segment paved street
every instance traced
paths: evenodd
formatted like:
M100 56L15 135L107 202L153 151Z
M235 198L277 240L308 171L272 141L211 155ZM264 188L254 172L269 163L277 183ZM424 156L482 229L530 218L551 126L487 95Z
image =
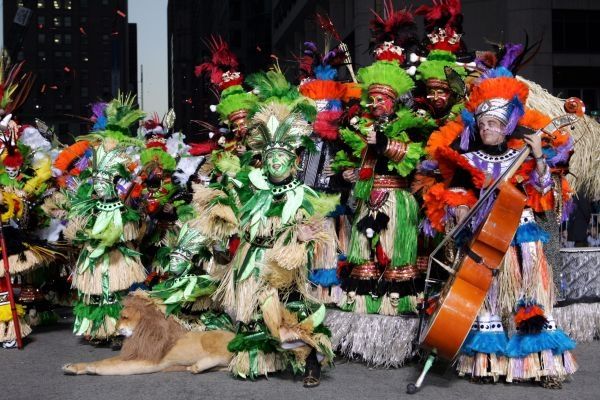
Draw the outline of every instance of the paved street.
M59 367L68 362L95 360L115 355L110 349L93 347L82 343L70 333L70 320L63 320L55 327L35 330L24 350L0 350L0 380L2 384L1 399L14 400L49 400L142 399L146 400L157 399L171 400L184 399L279 399L283 400L304 399L352 400L357 399L462 399L545 399L595 400L600 398L600 341L580 345L576 351L580 367L579 373L560 390L550 390L527 384L511 385L502 384L492 385L472 384L456 377L451 373L431 375L420 393L410 396L405 393L405 387L418 373L417 368L410 366L395 370L371 369L361 364L339 361L334 369L327 372L320 387L310 390L303 389L300 379L294 381L290 375L284 374L252 382L233 379L226 372L213 372L200 375L193 375L186 373L169 373L123 377L77 376L64 376Z

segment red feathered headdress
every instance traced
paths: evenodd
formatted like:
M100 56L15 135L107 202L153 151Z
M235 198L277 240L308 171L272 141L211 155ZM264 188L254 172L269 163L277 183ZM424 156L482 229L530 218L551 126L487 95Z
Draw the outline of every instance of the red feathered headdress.
M462 22L463 18L460 0L433 0L433 5L429 6L425 5L421 6L416 9L415 14L424 16L425 24L425 28L427 32L427 48L430 50L445 50L455 53L463 48L462 35L463 35Z
M239 65L238 59L230 49L228 44L219 36L212 36L210 40L207 44L211 52L211 61L207 62L195 67L195 76L205 75L209 75L211 83L217 87L221 91L231 86L238 85L243 82L243 75L238 71Z
M407 49L417 44L418 40L417 35L417 28L412 13L406 9L400 10L395 10L391 0L386 0L384 4L384 17L373 11L375 18L370 21L370 28L372 36L372 44L377 60L397 60L402 64L405 59L406 48Z

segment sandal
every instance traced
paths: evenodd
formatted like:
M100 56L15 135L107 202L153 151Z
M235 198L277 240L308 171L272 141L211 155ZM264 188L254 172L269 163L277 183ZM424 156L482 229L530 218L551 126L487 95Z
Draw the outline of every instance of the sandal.
M313 388L319 386L320 382L320 379L314 376L310 373L308 375L304 377L303 382L303 386L306 388Z

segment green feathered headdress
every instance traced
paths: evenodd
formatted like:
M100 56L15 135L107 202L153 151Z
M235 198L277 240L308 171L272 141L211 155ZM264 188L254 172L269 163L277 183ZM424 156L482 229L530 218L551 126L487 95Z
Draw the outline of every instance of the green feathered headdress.
M170 154L163 150L159 148L150 148L142 151L140 155L140 160L143 166L147 166L152 163L155 163L160 166L163 170L168 171L174 171L176 167L176 161Z
M467 72L465 68L456 64L456 56L449 51L441 50L432 50L427 57L427 60L421 63L417 69L415 79L424 81L431 79L446 80L446 75L444 69L447 66L453 69L457 74L463 78L467 76Z
M303 138L310 135L312 129L310 125L301 114L292 110L288 105L276 102L271 102L261 106L252 119L247 143L251 149L266 152L276 149L281 149L292 153L303 144Z
M266 72L263 71L249 75L246 79L246 83L252 87L257 94L258 98L262 104L273 102L285 104L289 106L289 108L295 112L299 112L304 116L307 121L314 121L316 114L316 104L310 99L305 97L300 94L297 87L288 82L285 76L278 66L274 66L274 68ZM253 115L261 107L257 102L257 106L253 111Z
M412 79L401 67L398 62L394 60L395 61L378 61L369 66L359 69L357 76L360 83L365 92L365 94L372 85L384 85L393 89L398 97L413 89L414 83Z
M223 121L227 120L232 113L242 110L253 110L258 100L254 94L246 92L241 85L235 85L225 89L221 94L221 98L219 103L216 108L216 110Z

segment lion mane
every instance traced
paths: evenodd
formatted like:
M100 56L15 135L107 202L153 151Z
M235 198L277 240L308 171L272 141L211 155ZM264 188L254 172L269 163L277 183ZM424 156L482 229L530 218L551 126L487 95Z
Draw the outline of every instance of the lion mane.
M120 358L124 360L147 360L155 362L159 362L165 355L186 332L184 328L171 316L166 316L160 305L153 300L143 291L138 291L126 297L123 302L124 307L123 311L130 309L138 313L139 319L137 326L135 327L131 336L124 339L120 355Z

